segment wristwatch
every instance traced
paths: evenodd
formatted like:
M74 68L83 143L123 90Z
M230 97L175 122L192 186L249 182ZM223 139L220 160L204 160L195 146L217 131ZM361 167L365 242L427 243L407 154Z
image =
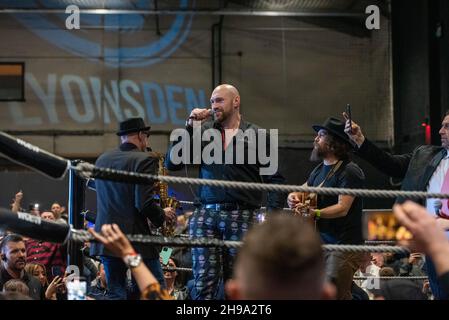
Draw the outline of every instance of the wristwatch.
M124 257L124 261L128 268L134 268L138 267L141 264L142 260L142 258L140 254L133 254L131 255L127 255Z

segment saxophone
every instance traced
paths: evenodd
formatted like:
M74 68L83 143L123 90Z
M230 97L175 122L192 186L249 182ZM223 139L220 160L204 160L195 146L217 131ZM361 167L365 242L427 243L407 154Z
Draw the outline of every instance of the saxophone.
M158 180L155 184L155 189L157 194L159 195L160 207L163 208L171 207L175 209L179 206L179 202L173 197L169 197L168 192L168 184ZM177 223L176 220L170 224L166 221L164 221L162 226L160 227L160 231L163 236L168 237L172 237L175 235L175 231ZM158 175L164 176L168 175L166 167L164 165L164 157L162 154L153 152L159 160Z

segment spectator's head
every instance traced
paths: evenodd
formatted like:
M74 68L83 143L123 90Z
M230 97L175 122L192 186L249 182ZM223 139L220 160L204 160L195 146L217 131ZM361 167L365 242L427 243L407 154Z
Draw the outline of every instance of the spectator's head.
M225 285L228 296L232 299L249 299L253 300L264 299L330 299L335 297L335 288L325 281L325 266L320 239L310 224L297 217L281 214L270 217L263 223L256 226L247 233L237 258L234 271L234 278Z
M40 205L37 203L31 203L33 204L29 204L29 213L36 216L40 216Z
M395 255L394 254L390 252L385 252L387 253L383 253L384 260L384 264L388 264L393 263L396 259Z
M21 280L17 279L11 279L4 284L3 288L3 292L16 292L22 294L26 296L29 296L29 289L27 285Z
M379 272L379 276L384 277L391 277L396 276L396 274L393 268L389 267L382 267Z
M375 300L427 300L427 298L422 291L422 287L415 282L411 280L407 279L393 279L385 281L381 279L380 285L380 289L371 290Z
M44 211L46 212L42 212L41 217L42 219L54 221L56 220L54 215L53 212L49 211Z
M61 216L62 208L60 204L56 202L54 202L51 207L51 213L52 211L55 217L55 219L57 219L61 218Z
M176 279L178 274L177 271L164 271L164 278L166 282L168 288L172 288L175 284ZM173 258L169 258L169 260L167 266L167 267L172 268L176 268L177 266L177 264Z
M362 272L366 272L366 269L371 265L372 259L371 254L367 252L366 252L362 254L362 258L360 262L359 267Z
M372 253L372 262L377 266L380 268L382 268L384 265L384 255L381 253Z
M0 252L2 264L5 268L15 273L21 273L26 265L26 250L25 243L23 239L20 235L14 234L9 234L3 238L0 244Z
M45 267L41 264L37 263L28 263L30 264L26 264L25 269L26 272L31 275L37 278L43 287L47 287L48 285L48 280L46 271Z

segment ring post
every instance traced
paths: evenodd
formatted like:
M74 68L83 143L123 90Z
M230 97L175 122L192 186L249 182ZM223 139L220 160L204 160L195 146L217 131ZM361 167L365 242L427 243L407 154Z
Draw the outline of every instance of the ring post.
M85 188L84 179L76 175L76 172L72 169L70 169L69 176L69 201L68 205L69 223L73 229L84 229L84 218L81 213L84 208L85 200ZM76 265L79 269L80 275L83 275L83 255L81 250L83 244L73 241L69 241L67 251L67 266ZM72 160L72 166L76 166L81 160Z

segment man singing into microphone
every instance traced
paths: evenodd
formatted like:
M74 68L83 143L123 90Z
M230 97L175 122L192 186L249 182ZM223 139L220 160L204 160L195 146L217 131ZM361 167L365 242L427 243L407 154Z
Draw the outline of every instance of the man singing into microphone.
M221 154L219 163L201 160L199 178L249 182L284 183L284 178L277 172L270 175L262 175L260 169L265 166L258 161L249 161L249 152L259 152L258 144L241 139L240 133L249 130L254 130L256 137L259 127L244 120L240 112L240 94L234 86L227 84L222 84L215 88L210 99L212 112L208 109L193 109L187 121L186 126L190 139L190 146L194 143L194 121L201 121L201 132L211 129L216 129L220 138L212 142L221 146ZM202 238L239 241L256 220L257 213L262 204L262 192L258 191L238 189L226 189L218 187L202 186L198 189L201 205L195 209L189 225L190 238ZM221 277L220 272L223 265L223 280L227 280L231 275L236 249L206 248L192 248L194 286L191 293L192 299L213 299L218 297ZM286 198L286 194L269 192L267 196L267 210L282 208ZM180 139L174 142L166 156L167 168L171 170L182 170L186 163L174 164L172 152L173 148L184 141ZM233 162L225 161L225 151L229 148L234 148ZM241 151L244 151L244 162L235 161L236 157L242 159ZM243 141L243 150L234 147ZM206 147L206 142L201 142L201 151ZM267 136L268 145L270 140Z

